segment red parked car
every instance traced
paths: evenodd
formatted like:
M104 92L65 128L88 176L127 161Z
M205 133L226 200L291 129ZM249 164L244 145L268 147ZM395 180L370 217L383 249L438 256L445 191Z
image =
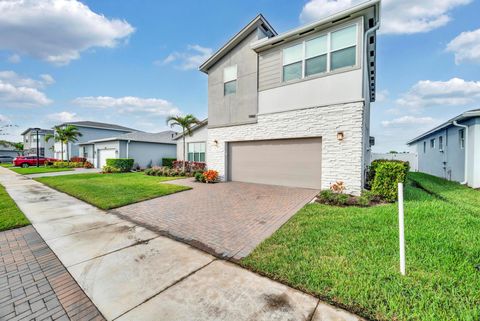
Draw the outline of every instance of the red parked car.
M14 166L23 167L36 166L37 164L37 157L35 156L18 156L13 160L13 164ZM51 158L49 158L39 157L38 161L39 165L44 165L46 161L50 161L53 162L58 160Z

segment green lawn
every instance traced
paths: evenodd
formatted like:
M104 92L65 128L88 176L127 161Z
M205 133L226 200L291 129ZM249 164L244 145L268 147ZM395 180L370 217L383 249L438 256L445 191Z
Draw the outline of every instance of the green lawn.
M480 192L424 174L412 174L405 191L405 224L407 276L399 276L397 204L385 205L368 208L347 207L343 208L316 204L307 205L279 230L255 249L253 253L243 260L242 264L254 270L314 294L325 300L371 319L382 320L480 320L480 272L474 267L480 263L480 209L479 205Z
M40 166L41 167L30 166L32 167L23 168L17 167L13 168L9 168L13 171L19 174L25 175L34 174L56 172L73 171L73 169L71 168L55 168Z
M171 180L179 177L164 177L148 176L141 173L105 174L98 174L82 174L37 178L36 180L56 189L71 195L85 201L102 209L110 209L149 199L174 193L190 189L189 187L162 183Z
M13 164L11 163L0 163L0 167L3 167L8 168L13 167Z
M28 225L30 224L28 220L21 211L16 204L10 197L3 186L0 184L0 231L16 228Z

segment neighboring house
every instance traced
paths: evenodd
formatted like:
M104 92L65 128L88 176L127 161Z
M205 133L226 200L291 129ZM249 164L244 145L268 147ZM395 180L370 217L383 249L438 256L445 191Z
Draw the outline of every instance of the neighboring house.
M68 125L72 125L78 128L78 131L83 135L75 142L71 142L63 146L63 158L62 155L62 147L60 142L55 142L55 158L66 160L67 155L66 148L68 148L68 154L69 158L79 156L88 158L89 156L84 150L80 151L79 145L85 142L99 139L112 137L132 132L138 132L137 130L130 128L113 124L104 123L89 121L80 121L76 122L68 122L58 125L60 127Z
M360 194L364 184L365 174L370 157L370 102L375 101L376 47L376 34L380 21L380 0L367 2L308 25L281 34L277 33L263 16L259 15L200 66L200 70L208 75L208 136L206 150L209 169L218 170L222 180L227 180L322 189L327 189L333 183L339 180L344 182L349 193Z
M98 168L102 168L106 163L106 159L115 158L133 158L136 164L138 164L141 168L145 168L150 165L161 165L162 158L176 158L176 143L173 139L177 133L173 131L165 131L158 133L153 133L135 132L119 135L112 137L93 140L80 143L80 154L93 164Z
M418 155L415 153L402 152L400 153L372 153L371 157L371 161L382 159L391 160L397 160L409 162L410 167L410 171L417 172L418 170Z
M53 148L54 148L54 144L53 140L46 141L45 138L47 134L53 134L53 130L47 129L38 129L38 138L39 156L43 157L47 157L51 158L54 157L54 153ZM28 156L32 156L37 154L37 131L33 128L29 128L22 133L21 134L23 137L24 151L24 155Z
M440 177L450 180L457 181L475 188L480 188L480 109L475 109L464 113L409 141L407 144L415 148L418 155L418 163L419 171Z
M192 161L203 162L207 162L206 147L208 136L207 127L208 123L208 119L205 119L191 129L191 135L186 135L185 140L187 153L183 156L183 134L178 134L175 138L177 145L177 154L176 156L177 160L182 160L185 155L185 160Z
M22 154L23 151L17 150L14 147L10 146L5 146L1 144L0 145L0 156L10 156L14 158Z

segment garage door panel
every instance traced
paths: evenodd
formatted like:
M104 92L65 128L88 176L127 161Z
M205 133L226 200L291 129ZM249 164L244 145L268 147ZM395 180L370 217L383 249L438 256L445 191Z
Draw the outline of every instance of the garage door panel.
M301 139L290 139L258 141L233 142L229 144L229 162L228 166L229 172L229 180L236 181L311 188L321 188L321 138L303 138Z
M104 150L99 150L99 168L104 168L102 167L106 165L106 159L110 159L117 158L116 155L116 150L114 149L106 149Z

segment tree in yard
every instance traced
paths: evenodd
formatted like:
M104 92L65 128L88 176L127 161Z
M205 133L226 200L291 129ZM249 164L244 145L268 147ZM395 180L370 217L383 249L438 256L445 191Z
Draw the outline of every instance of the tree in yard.
M78 130L78 128L72 125L67 125L63 127L57 126L54 127L54 134L47 134L44 140L48 141L53 138L57 142L61 142L61 148L62 162L64 159L63 146L66 145L66 151L67 161L69 161L68 142L76 142L82 135Z
M20 156L20 151L23 151L24 147L24 144L21 142L13 142L2 140L0 140L0 145L7 147L11 147L15 148L15 149Z
M195 125L199 123L200 122L196 117L191 114L189 114L183 117L181 116L172 116L168 117L166 121L168 126L169 125L172 127L176 126L180 126L182 129L183 149L182 162L183 160L182 165L183 172L185 172L185 165L186 145L185 136L187 135L191 136L192 134L191 130L193 125Z

